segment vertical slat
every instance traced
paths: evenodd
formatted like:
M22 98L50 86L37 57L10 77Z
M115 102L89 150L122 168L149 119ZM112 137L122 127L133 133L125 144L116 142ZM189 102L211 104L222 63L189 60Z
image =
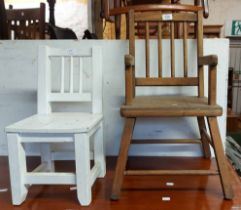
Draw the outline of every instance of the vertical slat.
M92 48L92 82L92 113L102 113L102 78L103 76L102 71L102 51L100 47L96 46Z
M130 104L132 100L132 99L135 95L135 71L133 68L125 72L126 82L126 89L125 87L126 93L125 102L126 104ZM129 23L128 22L128 27L129 47L129 54L135 57L135 26L134 11L132 10L130 10L128 14L128 16L127 20Z
M39 47L38 60L38 90L37 99L38 105L37 110L38 114L47 114L51 113L52 109L51 104L49 100L49 95L51 92L51 65L50 48L46 46L41 46Z
M184 22L183 25L183 47L184 63L184 77L187 77L188 75L188 55L187 48L188 50L187 39L187 22Z
M70 60L70 93L73 93L74 86L73 81L73 58L71 55Z
M146 52L146 77L149 78L150 76L150 53L149 46L150 48L149 43L149 35L150 37L149 32L150 34L149 29L149 22L146 22L145 28L146 32L146 38L145 40L146 44L145 42Z
M160 21L158 24L158 74L161 79L162 76L162 24Z
M203 17L202 11L198 11L198 15L197 30L197 58L203 56L203 28L202 15ZM198 67L199 87L198 90L199 97L204 97L204 71L203 66L202 66Z
M129 20L129 14L127 14L125 15L126 27L126 39L130 38L129 37L129 23L128 18Z
M33 25L33 37L36 38L36 30L37 32L36 26L36 22L34 20L31 24Z
M135 27L134 12L133 10L130 10L128 16L129 22L128 26L129 25L129 51L130 55L135 56Z
M174 41L175 43L174 37L175 39L175 35L174 32L175 34L174 27L174 22L172 22L170 23L171 27L170 25L171 29L171 77L175 77L175 45Z
M64 82L64 68L65 62L64 57L61 57L61 84L60 85L61 93L64 93L64 85L65 87Z
M82 93L83 89L83 85L82 80L83 82L83 61L81 57L79 59L79 93Z
M39 25L38 23L39 29L39 35L40 33L39 38L41 39L45 39L45 14L46 8L45 10L45 5L46 4L42 3L40 5L40 12Z
M210 66L209 69L209 80L208 97L208 101L210 105L216 105L216 93L217 83L216 66Z
M26 31L24 30L25 26L25 21L24 20L20 20L20 27L19 25L20 31L20 39L26 39Z

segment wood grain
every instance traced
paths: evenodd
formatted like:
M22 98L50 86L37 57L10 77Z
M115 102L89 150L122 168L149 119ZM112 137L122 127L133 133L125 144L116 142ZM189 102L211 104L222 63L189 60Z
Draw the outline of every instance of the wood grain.
M199 130L201 138L203 151L204 153L204 157L208 159L211 158L211 153L209 143L212 145L209 135L208 136L205 122L205 118L203 117L199 117L197 118L198 122Z
M123 105L121 108L121 114L126 117L165 117L170 116L168 117L174 116L178 117L183 116L220 116L222 113L222 108L217 105L212 105L212 106L208 104L208 99L204 98L184 96L177 96L179 97L173 96L136 96L133 100L131 105Z
M136 78L135 81L136 86L197 86L198 84L198 78L190 78L192 77L187 78L179 77L180 78L174 77L176 78Z
M129 146L131 141L134 128L135 120L137 119L133 118L127 118L125 124L125 125L122 136L120 149L116 167L114 179L112 187L111 198L113 200L118 200L121 189L122 183L123 181L124 171L126 167Z
M200 6L182 5L165 5L157 4L159 5L152 4L148 4L150 5L139 5L124 7L110 9L110 16L120 15L121 14L127 13L130 11L128 10L143 11L156 11L160 10L167 11L184 11L193 12L202 11L202 7Z
M127 170L126 172L125 170L125 175L139 176L154 175L181 175L185 176L194 175L217 175L219 174L218 171L210 170Z
M220 172L220 177L224 194L225 199L232 199L234 195L233 196L233 191L232 189L229 171L227 168L227 161L224 155L224 152L218 126L216 117L208 117L208 119L209 127L212 138L214 149L215 154L217 162L217 165Z

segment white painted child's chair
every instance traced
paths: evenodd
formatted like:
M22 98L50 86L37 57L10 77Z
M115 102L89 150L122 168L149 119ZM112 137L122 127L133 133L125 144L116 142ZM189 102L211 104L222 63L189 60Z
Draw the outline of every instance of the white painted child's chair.
M12 203L19 206L26 198L29 186L34 184L38 185L43 184L53 184L76 185L78 199L81 205L89 205L92 199L91 194L91 188L97 177L104 177L106 172L103 145L102 102L102 61L101 48L97 47L82 50L68 49L56 49L45 46L40 46L39 51L38 88L38 114L6 127L8 142L10 172L12 196ZM72 143L74 146L74 156L76 168L75 173L56 173L54 167L54 156L51 150L51 143ZM52 106L53 102L90 102L93 109L89 112L52 112ZM26 162L25 143L34 143L40 145L41 160L41 164L31 172L27 172ZM92 92L83 91L83 79L85 74L92 75ZM52 68L54 59L59 59L60 67L56 75L53 76ZM91 146L90 141L90 136L93 136L93 153L94 165L91 169L90 162L91 153L90 150ZM53 80L55 84L58 77L60 81L60 86L58 90L53 90Z

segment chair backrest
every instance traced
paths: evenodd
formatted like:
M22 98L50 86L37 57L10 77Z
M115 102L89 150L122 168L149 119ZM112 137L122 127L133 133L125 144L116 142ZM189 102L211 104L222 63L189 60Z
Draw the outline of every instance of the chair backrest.
M141 7L135 6L135 10L130 7L127 9L129 20L128 24L129 30L129 54L135 57L135 44L136 34L138 23L144 24L145 38L145 56L146 64L144 77L136 77L134 71L133 87L129 88L134 90L127 91L130 95L126 97L133 98L135 95L135 86L198 86L199 94L200 97L204 96L203 67L198 67L198 75L194 77L189 77L188 60L188 39L187 41L188 33L188 24L194 23L196 28L197 54L198 55L193 58L197 60L199 56L203 56L203 40L202 7L198 6L178 5L151 5L149 6ZM158 26L157 49L158 47L158 77L153 77L150 73L150 40L152 37L150 26L154 21ZM177 67L175 64L176 59L175 56L175 24L178 23L183 32L182 38L183 46L183 51L180 55L183 60L183 76L177 75L176 72ZM169 40L170 45L170 56L165 58L170 59L170 77L163 76L163 51L169 51L165 48L163 48L163 26L170 28L170 37L164 40ZM166 44L165 47L169 47Z
M9 39L44 39L45 37L45 4L41 2L40 7L41 8L21 9L15 9L9 8L11 9L6 10L6 18L8 30L8 33Z
M100 47L96 46L91 48L77 49L63 49L51 48L47 46L39 46L38 73L38 114L44 114L52 112L52 102L91 102L92 106L92 113L102 113L102 52Z

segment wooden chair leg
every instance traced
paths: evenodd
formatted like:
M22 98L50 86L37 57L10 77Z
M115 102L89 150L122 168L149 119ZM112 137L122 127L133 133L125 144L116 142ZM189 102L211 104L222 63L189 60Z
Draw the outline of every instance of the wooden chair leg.
M225 199L232 199L233 197L233 192L231 184L230 176L229 171L227 167L227 161L225 157L222 143L221 138L219 131L217 120L217 118L215 117L208 117L208 122L212 139L213 143L213 147L215 154L218 168L220 173L220 177L223 191Z
M116 39L120 39L121 35L121 17L122 16L119 15L115 16L115 29ZM117 8L121 6L121 0L114 0L114 7Z
M90 168L90 147L89 136L86 134L75 134L74 140L75 148L75 156L76 176L77 196L79 201L81 205L86 206L88 206L91 202L92 198L91 191Z
M26 159L25 150L21 142L20 138L18 134L10 133L7 134L8 143L9 165L10 173L11 185L12 201L13 205L19 205L23 203L26 198L28 191L27 187L24 182L26 173L27 172L26 165Z
M197 118L198 122L199 128L202 144L202 145L204 156L206 159L210 159L211 157L211 153L209 143L205 136L203 132L203 130L206 130L205 120L204 117L199 117Z
M114 179L112 187L111 199L114 200L118 200L121 189L122 183L123 182L124 170L125 170L128 156L128 152L129 146L131 141L135 123L136 118L127 118L125 124L125 125L122 136L119 154L115 171Z

